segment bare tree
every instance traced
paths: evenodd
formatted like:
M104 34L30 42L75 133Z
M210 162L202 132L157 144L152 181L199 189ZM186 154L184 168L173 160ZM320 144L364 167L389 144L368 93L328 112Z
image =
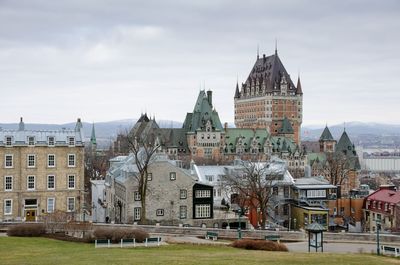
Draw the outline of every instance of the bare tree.
M160 146L155 135L150 133L145 135L135 135L131 133L128 133L127 142L128 142L129 150L134 156L134 161L138 171L138 173L135 177L137 181L138 185L138 191L140 195L141 199L141 223L147 223L146 214L146 197L148 190L148 170L149 166L154 158L154 156L160 147Z
M241 209L247 206L260 210L260 221L261 229L265 229L267 218L268 206L269 208L271 199L274 195L274 187L277 187L279 179L281 181L282 175L276 169L270 167L271 163L270 162L264 163L259 163L248 161L242 161L239 166L227 173L222 179L222 184L229 193L236 195L234 199Z
M338 152L334 153L328 153L326 157L326 161L323 172L325 176L330 183L331 184L339 187L345 183L349 176L349 172L351 171L350 162L348 157L342 153Z

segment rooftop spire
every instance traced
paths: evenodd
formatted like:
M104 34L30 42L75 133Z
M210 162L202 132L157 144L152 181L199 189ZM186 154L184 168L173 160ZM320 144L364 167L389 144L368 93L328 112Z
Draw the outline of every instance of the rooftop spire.
M90 141L92 145L96 145L97 144L95 132L95 127L93 122L92 127L92 129Z
M19 128L18 130L20 131L24 131L25 129L23 119L23 117L20 117Z
M257 44L257 61L259 58L259 44Z
M277 38L275 38L275 55L277 55Z
M240 96L239 90L238 79L237 82L236 87L235 94L234 98L239 98Z
M301 95L303 94L300 80L300 75L299 73L298 80L296 90L296 94L300 94Z

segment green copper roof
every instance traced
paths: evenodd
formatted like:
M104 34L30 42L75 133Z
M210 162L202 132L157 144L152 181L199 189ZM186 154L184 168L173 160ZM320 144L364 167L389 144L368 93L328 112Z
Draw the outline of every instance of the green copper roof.
M217 111L212 109L212 96L211 91L208 91L208 96L204 90L201 90L199 94L194 108L193 113L187 113L183 126L188 132L194 132L197 130L205 130L205 128L207 121L210 121L213 129L216 130L222 130L223 128Z
M321 135L319 139L321 141L334 141L334 139L328 127L326 126Z
M353 151L353 145L349 137L346 132L347 131L344 131L341 136L336 146L336 152L340 152L340 151L346 154L347 154Z
M294 131L291 125L289 120L288 120L286 116L285 117L282 122L282 126L283 127L279 128L279 133L284 134L290 134L294 133Z

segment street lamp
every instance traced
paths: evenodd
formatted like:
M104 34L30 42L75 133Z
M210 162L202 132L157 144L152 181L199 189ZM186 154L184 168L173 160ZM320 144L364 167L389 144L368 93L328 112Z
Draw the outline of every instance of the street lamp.
M238 239L241 239L242 238L241 227L241 215L242 211L240 207L238 210L238 231L237 229L238 235Z
M375 222L376 222L377 238L377 255L380 255L380 247L379 236L379 232L381 224L381 220L380 219L376 219Z

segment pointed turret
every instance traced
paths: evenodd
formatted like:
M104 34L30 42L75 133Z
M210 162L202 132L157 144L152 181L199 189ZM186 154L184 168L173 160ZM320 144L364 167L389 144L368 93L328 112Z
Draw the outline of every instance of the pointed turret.
M297 90L296 88L296 94L302 95L303 94L300 80L300 76L298 77L297 88L296 86Z
M336 148L336 152L343 152L344 154L348 154L353 151L353 145L346 131L343 131L343 132L337 144Z
M237 81L236 87L235 94L234 98L239 98L240 97L239 86Z
M20 131L24 131L25 130L25 126L23 121L23 117L20 117L19 127L18 130Z
M327 128L327 124L325 128L319 139L321 141L334 140L334 139L328 127Z
M293 134L294 132L294 131L290 123L290 122L286 116L285 116L282 122L282 124L281 128L279 128L278 132L281 134Z
M92 129L90 141L92 145L97 145L96 137L95 132L95 127L93 122L92 127Z

